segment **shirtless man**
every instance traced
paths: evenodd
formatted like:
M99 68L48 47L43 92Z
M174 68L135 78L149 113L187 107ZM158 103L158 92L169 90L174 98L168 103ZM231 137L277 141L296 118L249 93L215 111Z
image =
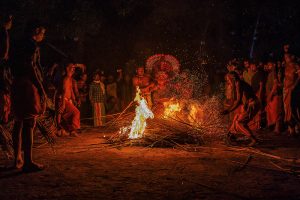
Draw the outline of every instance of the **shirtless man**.
M77 130L80 129L80 111L74 106L73 102L75 102L75 97L72 84L73 80L72 76L73 76L75 69L75 65L71 63L66 66L66 74L64 78L63 77L63 82L61 86L58 90L56 96L56 108L57 114L56 118L59 128L63 133L63 129L70 133L70 136L78 136L77 134Z
M40 56L40 52L39 43L43 40L46 29L40 25L37 24L31 25L27 35L31 37L26 37L23 41L17 44L13 52L12 73L14 77L12 88L12 108L14 112L14 118L15 120L13 134L13 142L15 157L15 168L23 168L23 172L32 172L42 170L45 166L33 162L32 152L33 142L33 134L36 124L36 119L38 116L43 114L46 108L45 103L42 105L41 99L47 100L47 96L42 83L43 79L39 60ZM22 149L24 149L24 161L22 157Z
M238 108L240 108L235 115L228 133L229 139L234 136L231 134L242 133L251 140L249 146L253 145L257 142L251 130L249 129L248 124L253 118L259 110L260 106L259 107L259 102L257 98L250 85L240 79L239 75L235 72L229 72L227 75L228 84L232 85L232 88L235 88L236 97L233 102L231 106L225 109L221 114L225 115L230 113L234 111Z
M290 135L294 135L295 133L295 127L299 121L299 106L300 98L299 100L300 92L299 86L300 74L300 67L295 62L295 57L292 55L288 53L287 52L284 56L285 62L285 74L283 92L284 109L285 113L285 120L283 120L287 123Z
M155 105L162 104L160 105L164 104L162 103L167 101L171 98L170 95L170 89L168 83L168 77L167 73L163 72L164 71L160 71L155 74L155 79L156 83L152 90L153 90L153 100L155 104Z
M133 77L133 85L136 89L137 85L140 89L144 98L145 98L147 102L149 107L151 108L153 104L152 102L151 89L154 86L149 75L146 75L144 72L144 67L141 66L136 69L136 75L137 76Z

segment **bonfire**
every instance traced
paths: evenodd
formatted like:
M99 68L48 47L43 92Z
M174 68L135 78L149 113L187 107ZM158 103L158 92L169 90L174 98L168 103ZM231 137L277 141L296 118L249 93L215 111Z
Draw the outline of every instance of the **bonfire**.
M156 98L153 107L149 108L138 87L135 99L136 104L130 103L128 107L119 115L109 123L107 132L116 132L108 139L108 143L116 147L130 146L163 147L168 147L186 149L192 146L201 145L210 141L222 138L226 132L227 124L219 113L222 109L222 99L219 95L211 96L204 95L208 82L208 77L203 68L200 68L193 71L186 70L180 71L180 63L174 56L161 54L157 54L146 60L146 71L150 74L155 73L156 86L154 92L153 98ZM128 112L133 105L136 105L135 112Z
M134 114L129 114L119 118L115 123L113 127L119 127L119 131L107 140L112 145L117 147L130 146L161 147L167 147L178 148L188 150L207 142L223 137L226 129L223 119L219 114L222 107L221 108L220 98L215 96L202 98L201 100L183 100L171 98L169 101L164 102L161 108L156 109L156 107L152 108L155 112L148 107L145 99L141 95L139 89L137 91L135 101L138 103ZM125 123L132 120L131 125L124 126Z

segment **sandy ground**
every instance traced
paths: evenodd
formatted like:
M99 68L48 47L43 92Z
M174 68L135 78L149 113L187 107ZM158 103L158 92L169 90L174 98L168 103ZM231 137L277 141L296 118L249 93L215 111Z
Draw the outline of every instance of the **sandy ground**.
M24 174L16 170L8 170L4 167L12 163L4 158L2 151L0 155L0 200L31 199L70 199L74 200L81 199L199 199L216 199L220 200L235 199L300 199L300 178L297 174L289 173L277 167L272 162L286 168L296 164L291 162L274 159L251 152L258 149L245 149L239 150L234 147L228 147L221 143L201 147L195 152L189 152L172 149L154 149L139 147L128 147L120 149L113 148L105 144L104 134L107 138L109 134L101 132L101 130L86 129L79 138L60 138L54 152L48 145L41 145L42 141L38 141L34 150L35 159L47 165L44 171L36 173ZM300 158L300 140L278 136L260 146L258 150L282 157L291 159ZM300 170L297 166L293 169ZM250 155L252 159L248 159Z

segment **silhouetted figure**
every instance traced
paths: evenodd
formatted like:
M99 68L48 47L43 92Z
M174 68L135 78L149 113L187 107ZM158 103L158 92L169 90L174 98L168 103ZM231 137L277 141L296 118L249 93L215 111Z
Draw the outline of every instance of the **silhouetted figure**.
M41 100L47 98L42 82L43 80L40 63L40 50L38 44L40 42L44 39L46 29L39 25L32 25L28 30L28 35L22 42L18 43L13 53L12 71L14 78L12 89L12 107L14 112L15 122L13 133L13 139L15 155L15 167L19 168L23 167L23 171L27 172L43 170L41 169L45 168L41 165L33 162L32 156L33 134L36 124L36 120L37 116L42 115L46 108L46 104L42 105ZM23 144L24 152L24 162L21 155L21 154Z
M275 126L274 131L274 132L279 134L281 130L283 113L283 107L282 88L283 90L282 78L280 74L278 72L278 67L276 70L276 66L275 63L269 62L268 62L267 66L267 70L269 70L268 78L267 79L266 88L267 104L265 110L266 110L267 118L267 123L268 127Z
M133 99L133 90L132 79L129 74L126 73L123 78L119 85L120 89L120 93L121 107L123 111L132 101Z
M284 121L287 123L290 136L295 134L295 128L298 122L299 125L300 123L299 109L300 99L300 69L299 65L295 62L295 57L292 55L288 53L287 52L284 56L285 62L285 75L283 93L284 109L285 113L285 117Z
M88 74L84 73L80 76L80 78L77 82L78 92L79 90L80 106L79 110L80 108L81 117L86 118L84 117L88 117L89 106L88 101L88 88L87 79L87 75Z

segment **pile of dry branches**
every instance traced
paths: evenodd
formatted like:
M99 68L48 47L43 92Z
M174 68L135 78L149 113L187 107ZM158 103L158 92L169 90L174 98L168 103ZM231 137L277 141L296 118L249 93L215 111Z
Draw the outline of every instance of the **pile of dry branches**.
M199 101L190 100L186 101L180 101L181 110L179 112L175 112L168 116L164 115L164 111L165 107L156 107L152 109L155 115L154 119L149 119L147 122L147 127L142 138L136 139L129 139L128 134L130 130L130 126L131 122L134 117L134 113L124 113L116 118L110 125L108 128L112 131L117 132L108 139L108 143L115 147L134 146L157 147L162 147L186 149L192 146L197 146L207 142L221 138L225 134L226 126L223 118L219 115L221 107L220 100L216 97L209 97L211 98L206 98ZM196 110L197 112L191 112L191 110Z

